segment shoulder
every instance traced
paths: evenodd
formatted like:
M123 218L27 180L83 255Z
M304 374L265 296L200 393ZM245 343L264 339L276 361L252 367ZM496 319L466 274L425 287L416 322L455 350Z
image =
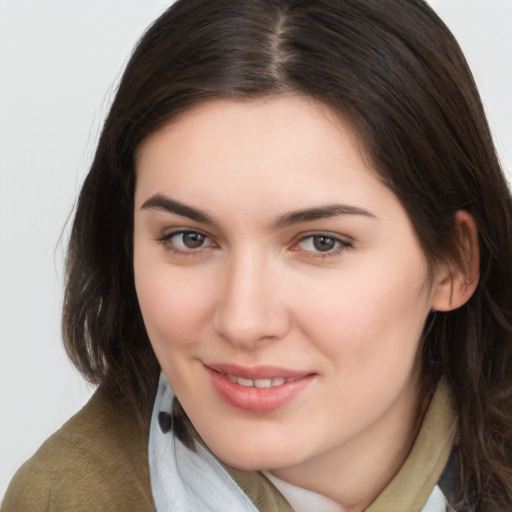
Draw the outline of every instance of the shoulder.
M101 387L86 405L59 430L46 441L33 456L18 470L7 491L2 507L2 512L22 512L99 511L154 511L147 458L147 447L148 431L129 407L111 398Z

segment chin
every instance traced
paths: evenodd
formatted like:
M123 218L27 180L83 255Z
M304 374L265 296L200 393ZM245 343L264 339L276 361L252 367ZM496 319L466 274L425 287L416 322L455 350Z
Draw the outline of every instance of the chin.
M268 447L264 447L256 443L251 446L235 446L231 445L227 446L209 446L210 450L223 462L230 466L240 470L253 471L266 470L290 466L300 462L296 449L292 452L294 456L292 457L289 451L285 453L276 450L274 446Z

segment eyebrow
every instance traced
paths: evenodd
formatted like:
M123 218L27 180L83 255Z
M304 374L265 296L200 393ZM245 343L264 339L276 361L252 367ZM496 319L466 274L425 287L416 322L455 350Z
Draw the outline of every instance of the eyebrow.
M140 209L155 209L165 211L189 218L200 223L215 225L217 224L210 215L205 212L190 206L184 204L169 197L158 194L156 194L144 202Z
M366 210L353 206L341 204L332 204L327 206L309 208L301 210L290 212L280 216L274 221L273 227L278 229L287 227L297 224L316 220L344 215L358 215L370 218L376 218L374 214ZM156 194L144 202L140 209L155 209L165 211L189 218L197 222L212 225L217 225L217 222L207 213L199 209L184 204L167 196Z
M274 223L274 227L279 228L287 227L295 224L344 215L358 215L370 218L377 218L371 212L354 206L339 204L334 204L321 207L317 207L291 212L278 217Z

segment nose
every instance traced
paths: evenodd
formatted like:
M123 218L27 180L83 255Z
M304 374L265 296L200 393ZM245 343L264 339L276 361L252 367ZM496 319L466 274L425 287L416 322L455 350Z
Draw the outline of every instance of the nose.
M258 342L282 339L288 333L291 324L290 315L287 309L282 291L284 280L280 274L278 266L269 261L251 254L232 259L227 264L215 316L215 328L222 337L232 344L240 348L249 349L253 348Z

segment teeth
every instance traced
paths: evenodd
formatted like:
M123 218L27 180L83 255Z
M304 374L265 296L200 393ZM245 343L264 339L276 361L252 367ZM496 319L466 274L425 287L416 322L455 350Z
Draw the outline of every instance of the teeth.
M235 376L230 374L226 374L226 377L230 382L234 383L238 383L238 378Z
M255 379L254 382L255 387L260 388L268 388L272 386L272 380L270 379Z
M246 387L254 387L254 381L251 379L247 379L240 377L238 377L237 381L239 385Z
M298 378L292 378L288 379L277 377L270 379L251 379L240 377L230 374L225 374L225 376L230 382L238 384L245 387L267 388L282 385L288 382L292 382Z

